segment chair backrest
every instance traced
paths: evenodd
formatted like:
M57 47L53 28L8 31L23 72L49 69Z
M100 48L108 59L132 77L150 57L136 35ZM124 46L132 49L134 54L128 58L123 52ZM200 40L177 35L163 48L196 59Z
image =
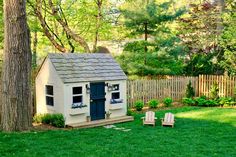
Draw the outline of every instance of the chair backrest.
M148 121L154 121L155 117L155 112L151 111L147 111L149 112L146 112L145 116L145 120Z
M171 113L165 113L164 122L169 123L174 123L174 115Z

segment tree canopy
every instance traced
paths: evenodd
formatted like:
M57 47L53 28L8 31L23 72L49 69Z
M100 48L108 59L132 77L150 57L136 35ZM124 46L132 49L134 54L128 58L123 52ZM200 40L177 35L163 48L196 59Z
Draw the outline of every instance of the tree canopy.
M198 75L204 73L210 72L210 74L222 74L227 71L231 75L236 74L235 61L235 11L235 0L202 0L191 1L183 0L115 0L69 0L65 1L59 0L27 0L27 18L31 33L31 46L33 54L33 67L36 68L43 58L49 52L60 52L65 53L72 52L95 52L100 51L99 47L106 48L115 55L125 72L129 75L158 75L162 74L181 75ZM0 47L3 48L3 29L0 32ZM3 8L0 7L0 15L3 20ZM2 6L4 1L0 0L0 6ZM1 19L0 24L3 27L4 23Z

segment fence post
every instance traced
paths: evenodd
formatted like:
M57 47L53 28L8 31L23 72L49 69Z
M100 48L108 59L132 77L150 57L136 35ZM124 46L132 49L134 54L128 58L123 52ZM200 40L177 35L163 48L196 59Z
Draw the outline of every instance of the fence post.
M217 82L219 87L219 95L222 96L234 96L234 89L236 85L235 78L236 77L228 77L220 75L200 75L197 77L181 77L175 76L163 79L163 78L156 80L128 80L127 83L127 103L129 107L133 107L135 101L140 100L147 102L151 99L162 99L167 96L171 96L174 100L179 100L183 97L185 96L185 90L189 81L193 82L192 83L193 88L194 87L196 92L196 96L205 95L209 95L209 91L211 87L214 82Z

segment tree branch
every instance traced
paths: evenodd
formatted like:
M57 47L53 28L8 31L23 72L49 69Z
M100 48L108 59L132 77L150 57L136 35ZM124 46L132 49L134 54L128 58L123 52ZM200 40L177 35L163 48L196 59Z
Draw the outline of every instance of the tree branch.
M52 12L52 13L55 18L60 24L68 35L77 42L83 47L85 52L90 52L89 46L88 45L86 41L80 36L71 30L66 22L59 16L58 9L56 8L55 7L52 1L53 0L48 0L49 4L50 8L51 6Z
M71 37L66 31L66 35L69 46L70 44L71 49L71 53L73 53L75 48L72 42L71 41ZM62 17L67 25L68 25L67 18L66 20L65 15L61 7L61 5L59 5L60 10L62 15Z
M61 52L65 53L66 51L67 53L67 49L64 46L60 39L59 38L50 28L46 22L45 18L42 15L41 9L40 9L41 7L40 6L42 5L42 1L40 0L36 0L36 6L34 6L34 4L28 0L28 4L32 7L35 13L38 18L43 29L44 34L45 34L50 41L54 46L57 49ZM61 44L58 43L54 38L54 36L58 39Z

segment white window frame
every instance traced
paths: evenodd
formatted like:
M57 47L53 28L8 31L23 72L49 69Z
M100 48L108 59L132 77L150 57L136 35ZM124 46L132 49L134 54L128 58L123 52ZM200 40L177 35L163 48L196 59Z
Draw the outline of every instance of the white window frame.
M112 89L114 85L118 85L118 90L112 90L111 93L111 99L110 103L113 104L123 103L123 99L121 99L120 85L119 83L114 83L116 84L112 84ZM119 99L113 99L112 98L112 94L114 93L119 93ZM117 102L115 101L117 100Z
M54 105L54 86L52 85L45 85L45 93L46 105L49 106L53 107ZM53 100L53 104L51 105L50 106L47 102L47 97L51 97ZM52 93L53 91L52 95L47 93L47 87L50 86L52 87Z
M78 102L79 105L79 103L81 104L81 108L83 104L83 86L75 86L73 87L72 88L72 107L73 109L78 108L79 108L79 106L77 107L73 107L73 104L76 104L78 103L75 103L73 101L74 97L79 96L81 96L82 97L81 100L82 98L81 102L80 102ZM78 87L81 87L82 89L81 90L81 94L73 94L73 89Z

